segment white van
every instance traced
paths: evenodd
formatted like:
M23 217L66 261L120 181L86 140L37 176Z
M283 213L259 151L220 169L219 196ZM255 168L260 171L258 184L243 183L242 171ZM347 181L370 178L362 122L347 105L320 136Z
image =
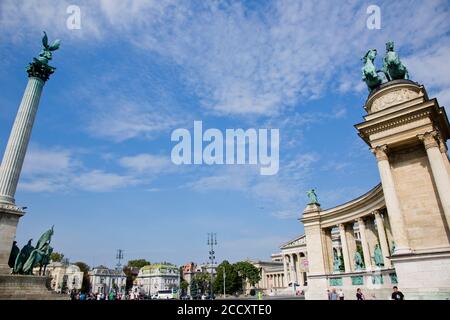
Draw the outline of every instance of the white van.
M174 295L172 291L173 290L159 290L157 294L156 300L157 299L174 299Z

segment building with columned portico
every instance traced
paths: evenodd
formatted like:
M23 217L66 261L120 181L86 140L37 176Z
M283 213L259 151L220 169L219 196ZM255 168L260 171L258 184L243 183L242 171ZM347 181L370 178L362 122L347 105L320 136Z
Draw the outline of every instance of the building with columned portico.
M353 299L357 288L361 288L366 297L389 298L393 286L398 286L408 299L450 299L450 164L446 142L450 137L450 125L444 108L440 106L436 98L429 98L424 86L409 80L393 80L381 85L369 95L364 106L367 113L363 121L355 126L361 138L365 141L376 158L381 180L380 184L357 198L324 211L318 203L311 203L306 206L300 219L304 226L304 234L280 246L283 276L281 278L286 292L292 292L289 288L294 283L304 290L307 299L327 299L327 290L333 288L342 289L347 298ZM271 289L270 277L266 274L258 285L266 291Z

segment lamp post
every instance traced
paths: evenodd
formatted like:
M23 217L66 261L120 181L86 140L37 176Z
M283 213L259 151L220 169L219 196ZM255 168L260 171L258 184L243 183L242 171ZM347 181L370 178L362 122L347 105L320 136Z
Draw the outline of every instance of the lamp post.
M208 236L207 245L210 246L209 256L210 264L210 271L211 275L210 280L210 295L211 299L214 299L214 295L212 286L213 276L213 270L215 259L215 255L214 246L218 245L217 244L216 233L208 233Z

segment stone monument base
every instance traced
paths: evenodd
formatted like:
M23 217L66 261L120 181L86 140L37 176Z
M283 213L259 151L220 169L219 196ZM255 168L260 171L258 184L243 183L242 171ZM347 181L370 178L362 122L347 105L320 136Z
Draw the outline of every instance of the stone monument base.
M394 255L390 257L395 267L398 276L399 284L399 289L405 294L405 298L409 300L450 300L450 250L444 250L442 251L398 255Z
M62 295L50 290L48 286L50 278L44 276L26 275L22 275L0 274L0 299L3 300L67 300L70 298L66 295Z

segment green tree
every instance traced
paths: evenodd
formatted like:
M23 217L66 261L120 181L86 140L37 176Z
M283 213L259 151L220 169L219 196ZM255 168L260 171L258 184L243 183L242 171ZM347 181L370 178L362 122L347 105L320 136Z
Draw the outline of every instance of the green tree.
M234 264L235 268L239 274L243 281L248 281L250 285L251 286L255 286L261 279L261 275L259 269L254 266L254 265L247 261L242 261Z
M64 256L64 254L57 252L52 252L50 256L51 260L51 261L56 262L61 262L63 260Z
M77 265L83 273L83 277L82 282L81 292L85 293L89 293L90 289L90 284L89 275L88 273L90 269L88 265L86 263L79 261L81 262L76 262L75 265Z
M196 299L200 293L199 294L198 287L195 277L192 278L190 285L190 294L193 299Z
M145 266L151 264L150 262L144 259L137 259L133 260L129 260L123 270L126 276L126 291L129 291L132 287L135 280L137 276L136 273L136 268L140 269Z
M139 269L147 265L148 265L152 264L148 261L144 259L137 259L133 260L129 260L127 264L128 267L133 268L139 268Z
M197 290L199 294L207 293L209 288L210 284L211 275L209 273L205 272L198 272L200 273L196 273L194 277L195 283L197 287Z
M228 294L233 294L240 290L242 286L242 279L240 278L236 268L225 259L221 264L219 264L216 270L216 276L213 285L213 289L216 294L222 294L224 290L224 272L225 274L225 292Z

